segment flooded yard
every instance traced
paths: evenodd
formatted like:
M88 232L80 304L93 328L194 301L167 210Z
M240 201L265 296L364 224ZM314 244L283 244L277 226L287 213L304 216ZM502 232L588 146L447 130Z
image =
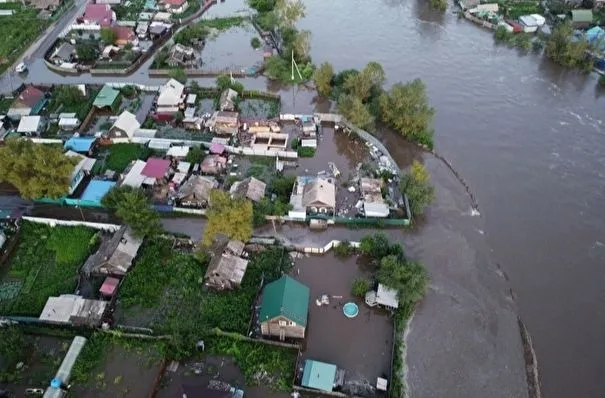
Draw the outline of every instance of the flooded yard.
M267 101L269 100L250 98L252 99L243 99L238 106L240 113L240 117L243 119L270 119L279 116L279 105L277 101Z
M367 307L363 301L352 296L351 287L355 278L371 276L371 269L366 265L360 264L356 256L341 260L330 253L323 256L312 256L296 260L292 274L296 279L309 287L311 292L311 299L307 329L302 359L311 359L334 364L345 371L345 393L372 396L377 377L389 378L392 352L393 336L392 318L386 313ZM354 319L347 318L343 313L343 305L351 300L359 306L359 314ZM324 294L330 295L330 305L317 306L315 301ZM347 332L354 330L355 334Z
M254 37L258 37L257 33L251 25L247 24L240 26L231 28L208 38L201 55L202 59L202 70L208 71L229 70L235 72L245 72L252 66L262 63L263 59L263 53L262 49L254 49L251 45L251 41Z

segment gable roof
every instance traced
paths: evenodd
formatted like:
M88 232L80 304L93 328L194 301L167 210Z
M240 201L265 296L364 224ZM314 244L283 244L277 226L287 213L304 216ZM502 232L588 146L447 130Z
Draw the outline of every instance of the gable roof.
M301 384L304 387L330 392L333 390L337 369L336 365L308 359L305 362Z
M44 95L44 93L40 90L35 87L29 85L18 95L18 102L25 105L29 107L33 107L41 100Z
M121 185L130 186L136 188L140 188L144 181L146 177L141 174L142 171L146 165L146 162L141 160L136 160L124 178Z
M211 190L215 187L217 181L198 175L193 175L182 185L178 192L179 199L181 199L192 196L199 200L208 200L210 195Z
M109 4L93 4L91 3L86 6L84 14L84 18L90 21L95 22L103 26L110 25L113 19L113 13Z
M111 28L114 33L115 33L115 37L116 41L118 40L123 41L127 41L134 40L136 36L136 35L132 27L124 26L115 26Z
M303 190L302 204L306 207L317 203L334 208L336 202L335 185L326 179L318 178L305 184Z
M93 103L93 106L98 107L107 107L105 106L111 107L119 95L120 91L108 85L104 85L97 95Z
M82 268L83 271L87 274L95 273L100 274L111 274L124 275L128 271L142 244L143 240L134 236L129 228L123 226L109 239L102 242L98 250L93 255L89 256Z
M308 287L288 276L284 275L279 279L266 285L263 290L260 314L258 319L262 322L279 316L283 316L288 319L295 322L299 325L306 326L307 321L310 291Z
M41 122L41 116L23 116L20 120L17 130L17 132L21 132L28 133L37 132Z
M183 84L174 79L170 79L170 80L160 87L159 95L157 101L157 106L175 106L179 104L183 93L184 88Z
M143 176L159 179L164 177L168 171L170 167L170 161L168 160L153 157L148 159L146 164L141 173Z
M140 124L136 118L136 116L128 111L124 111L118 118L112 127L112 128L116 128L125 132L130 139L133 136L135 131L140 128Z
M234 183L230 190L230 192L234 198L240 199L247 198L253 201L257 202L261 200L265 195L266 183L257 179L253 177L249 177L242 181Z

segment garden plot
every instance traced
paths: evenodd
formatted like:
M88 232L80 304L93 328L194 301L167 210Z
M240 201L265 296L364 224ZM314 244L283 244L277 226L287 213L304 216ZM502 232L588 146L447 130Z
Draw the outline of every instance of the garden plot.
M0 73L9 68L27 46L36 39L43 29L47 26L47 22L38 19L36 10L24 6L19 3L2 4L1 9L12 9L16 12L10 16L3 17L0 27L0 36L2 40L0 44L0 58L2 62L0 66Z
M164 360L162 343L150 343L149 341L114 337L98 333L91 337L84 347L74 367L72 374L72 396L80 398L122 397L147 397L151 395L155 387L155 383L161 371Z
M42 310L49 296L57 296L61 294L74 293L77 285L78 270L89 255L96 249L97 241L94 230L83 227L69 227L59 226L52 228L46 225L24 222L20 234L18 248L8 263L7 270L0 283L0 314L28 315L38 317Z
M279 99L272 100L264 99L253 98L249 99L244 99L239 102L238 106L240 113L240 118L245 119L271 119L279 116Z

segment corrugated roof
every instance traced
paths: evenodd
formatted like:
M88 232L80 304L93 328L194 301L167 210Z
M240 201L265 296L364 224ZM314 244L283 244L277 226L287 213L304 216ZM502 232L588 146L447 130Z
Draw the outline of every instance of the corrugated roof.
M82 201L94 202L100 205L102 199L116 184L115 182L111 181L92 180L88 185L84 191L80 199Z
M119 90L116 89L107 85L104 85L97 95L93 103L93 106L98 107L107 107L105 106L111 107L114 103L120 93Z
M266 285L263 291L261 307L259 318L261 322L272 319L279 316L283 316L299 325L306 326L307 322L308 310L310 291L308 287L288 276L284 275L279 279Z
M41 120L41 116L23 116L20 121L19 125L16 132L23 132L28 133L37 132L40 125Z
M146 162L137 159L133 165L130 170L125 177L121 185L125 185L137 188L141 187L146 177L140 173L146 165Z
M141 174L145 176L154 178L159 179L164 177L168 171L170 167L170 161L168 160L157 158L150 158L141 172Z
M78 152L88 152L91 148L96 140L96 137L71 137L64 145L64 149L73 151Z
M304 387L330 392L333 390L337 369L336 365L307 359L305 362L301 384Z

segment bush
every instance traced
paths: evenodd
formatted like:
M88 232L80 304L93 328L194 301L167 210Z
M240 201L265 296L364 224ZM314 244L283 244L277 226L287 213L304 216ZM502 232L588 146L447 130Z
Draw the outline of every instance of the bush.
M298 150L298 149L300 145L300 139L296 138L292 140L291 145L291 149L296 150L294 151Z
M333 247L334 253L336 256L341 257L348 257L354 253L355 249L350 243L348 240L344 240L346 241L341 241L339 245Z
M316 152L315 148L307 147L299 147L297 151L299 157L314 157Z
M121 88L120 91L125 97L130 98L134 97L137 93L137 91L136 87L131 85L128 85Z
M261 40L257 37L255 37L251 39L251 45L254 49L258 49L261 45Z
M352 285L351 292L353 296L360 297L362 298L366 296L365 295L370 289L370 281L364 278L355 278Z
M501 43L506 43L512 40L514 34L513 33L508 31L505 26L500 26L495 30L494 34L494 38L496 42Z

